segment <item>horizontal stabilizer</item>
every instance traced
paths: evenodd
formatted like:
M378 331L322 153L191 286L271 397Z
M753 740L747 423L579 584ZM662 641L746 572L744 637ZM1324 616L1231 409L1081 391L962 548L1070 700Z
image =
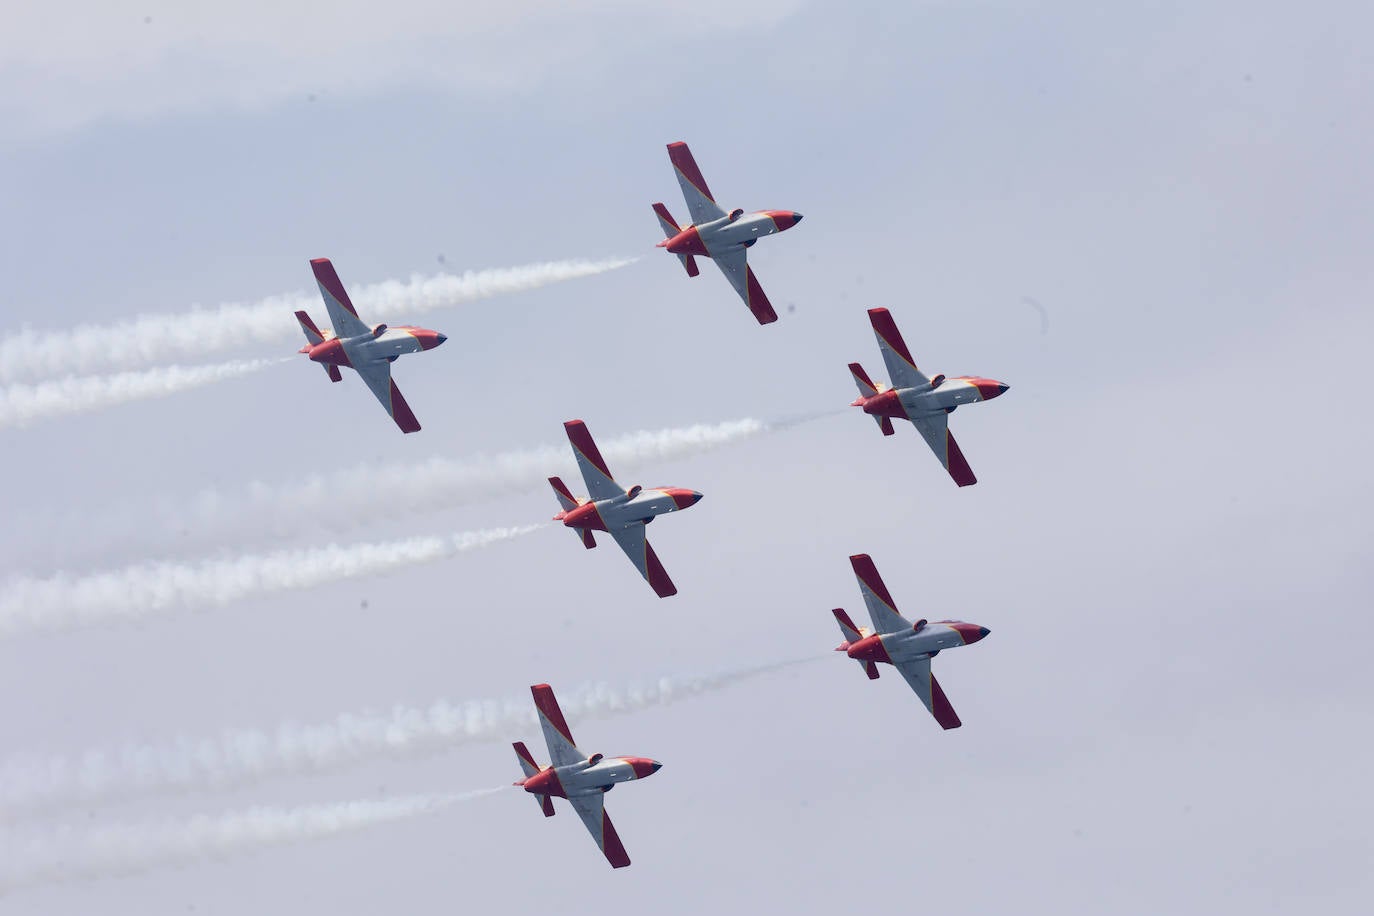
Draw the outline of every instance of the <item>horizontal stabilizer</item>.
M565 511L569 511L577 507L578 502L560 478L555 476L547 479L553 489L561 507Z
M672 238L680 233L681 229L664 205L661 202L653 204L653 209L657 217L666 238Z
M324 364L323 367L331 381L336 383L342 381L342 376L341 371L338 366L331 364Z
M836 608L832 612L845 640L850 643L856 642L864 637L863 635L844 609Z
M689 277L695 277L700 274L700 270L693 255L688 254L678 255L678 256L686 272Z
M523 773L527 778L540 772L540 768L533 758L526 745L522 742L513 742L513 748L516 754Z
M590 529L581 529L580 533L584 548L591 549L596 547L596 542L593 534Z
M295 316L304 334L308 344L312 347L324 341L323 335L308 314L304 311L296 311Z
M540 796L542 812L545 817L552 817L556 813L551 796L547 795Z
M862 662L867 677L871 680L880 678L879 670L876 664L872 661Z
M855 362L848 365L859 392L862 397L871 397L879 393L879 389L859 363Z
M890 436L894 434L895 430L891 418L886 416L875 416L874 418L884 436Z

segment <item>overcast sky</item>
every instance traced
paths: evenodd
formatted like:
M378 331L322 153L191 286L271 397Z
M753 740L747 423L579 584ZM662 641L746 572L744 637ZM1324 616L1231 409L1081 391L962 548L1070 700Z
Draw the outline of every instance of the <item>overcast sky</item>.
M854 396L847 361L885 377L864 309L888 306L923 369L1002 379L1011 391L950 418L979 485L957 490L909 426L887 440L856 410L619 474L622 483L692 487L706 499L649 531L681 594L658 601L608 539L590 553L557 527L401 571L115 625L0 638L0 761L331 720L343 713L482 698L522 699L541 680L561 691L826 656L664 708L570 724L583 750L661 759L661 773L606 797L634 867L612 872L565 803L549 822L514 790L340 836L109 880L47 882L0 902L21 913L369 913L923 910L958 913L1364 912L1374 891L1371 768L1371 438L1368 403L1374 132L1368 40L1374 16L1364 4L1102 3L926 2L582 3L240 3L213 13L155 1L27 5L0 32L0 337L311 290L308 258L331 256L346 285L568 258L640 257L609 273L423 315L449 342L394 369L424 431L402 437L355 376L334 387L303 358L186 393L1 430L0 593L22 577L73 576L159 559L184 561L539 523L558 509L540 474L491 498L385 513L347 488L317 520L191 533L174 507L352 468L405 466L563 444L561 421L581 416L600 441L637 430L842 410ZM0 841L223 812L485 789L519 778L509 745L498 740L209 790L5 814ZM830 607L863 614L847 555L870 552L906 616L971 620L993 632L933 666L965 727L943 734L894 671L871 683L841 655ZM654 200L687 218L663 145L686 139L722 205L802 211L805 223L752 249L750 261L782 318L760 328L712 266L691 280L655 244ZM227 354L290 357L297 340ZM537 731L517 733L545 760Z

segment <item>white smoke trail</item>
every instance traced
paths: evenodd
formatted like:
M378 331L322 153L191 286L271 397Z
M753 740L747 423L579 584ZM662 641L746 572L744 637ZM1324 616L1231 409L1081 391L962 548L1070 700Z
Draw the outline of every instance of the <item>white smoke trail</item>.
M273 730L240 729L200 738L185 737L161 744L129 744L115 748L94 748L74 757L31 755L14 756L0 763L0 806L10 817L21 812L129 799L147 795L238 787L277 777L322 771L374 759L423 756L471 744L532 738L538 734L538 723L529 694L499 700L437 701L425 706L398 706L387 712L367 711L340 715L332 721L310 724L283 723ZM617 686L594 682L575 689L556 689L561 708L572 723L622 715L695 697L828 655L823 654L709 674L660 678L642 683Z
M461 459L434 457L420 462L358 467L310 475L299 480L272 484L257 482L238 492L206 490L191 499L160 508L177 527L209 534L220 531L268 531L280 535L296 532L302 525L347 527L384 510L389 513L429 511L463 505L502 494L546 487L546 477L567 474L574 491L580 491L580 480L567 442ZM761 420L746 418L717 423L635 432L598 443L613 472L621 478L651 464L698 454L763 435L776 427Z
M239 360L211 365L186 367L176 366L99 376L74 376L33 384L15 384L0 389L0 428L25 424L37 419L99 409L135 400L161 397L249 374L288 361L284 359Z
M126 551L164 550L179 555L246 539L285 538L327 527L336 533L357 527L377 515L419 514L475 503L506 494L547 490L546 477L560 474L576 492L582 485L566 441L524 449L460 458L433 457L415 462L357 466L273 482L256 481L238 488L210 488L190 496L161 493L141 495L136 505L122 498L105 506L83 506L78 517L72 510L30 519L26 546L34 552L30 566L58 561L70 564L80 556ZM651 468L655 479L636 481L652 485L671 483L690 485L690 480L671 480L660 464L759 438L838 411L821 414L766 420L742 418L715 423L641 431L599 441L599 446L614 473L628 485L641 470ZM130 541L125 522L133 514L149 520ZM23 557L10 556L21 567Z
M27 327L0 339L0 382L98 372L191 355L202 355L257 343L277 344L301 333L293 317L294 310L323 310L318 291L271 296L253 303L238 303L180 313L145 314L128 321L105 325L87 324L61 331L37 331ZM598 261L566 260L427 277L414 276L408 281L388 281L349 289L351 300L369 322L388 322L502 294L526 291L563 281L604 273L632 263L634 259L617 258Z
M43 884L71 882L130 875L158 868L215 860L263 848L325 838L407 818L433 813L461 802L499 793L512 787L506 786L458 794L402 797L285 808L257 807L215 816L201 815L186 820L77 829L64 826L46 836L6 837L0 870L0 894Z
M189 563L155 562L79 577L62 574L44 578L12 578L0 591L0 637L35 630L65 629L103 622L138 619L179 608L220 605L273 592L307 588L338 580L380 574L405 567L431 562L532 532L545 525L540 524L437 536L426 536L386 542L290 550Z

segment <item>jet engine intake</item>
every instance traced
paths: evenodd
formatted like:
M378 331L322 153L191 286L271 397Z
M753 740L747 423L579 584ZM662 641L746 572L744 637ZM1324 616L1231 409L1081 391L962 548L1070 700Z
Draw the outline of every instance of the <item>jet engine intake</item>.
M938 374L932 378L930 384L931 390L935 390L943 384L946 379L946 375L942 374Z
M379 337L387 331L388 325L382 322L373 328L372 335L375 338Z
M588 758L588 765L594 766L604 758L604 754L600 753L595 753Z
M729 213L728 218L730 222L736 221L739 217L743 215L744 211L742 208L737 208Z
M913 627L913 632L919 632L925 628L928 622L926 618L923 618L916 621Z
M632 486L627 493L627 498L632 499L639 495L642 491L643 487L637 484Z

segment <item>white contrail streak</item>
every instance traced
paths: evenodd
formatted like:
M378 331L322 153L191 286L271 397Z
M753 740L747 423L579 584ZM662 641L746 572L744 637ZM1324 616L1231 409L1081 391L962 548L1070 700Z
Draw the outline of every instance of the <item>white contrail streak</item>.
M137 619L180 608L221 605L274 592L308 588L343 579L374 575L438 560L532 532L544 526L540 524L382 542L290 550L189 563L155 562L79 577L60 574L44 578L18 577L0 587L0 637L36 630L65 629L98 623Z
M237 492L205 490L193 498L158 507L172 527L203 533L265 531L281 536L321 525L348 527L380 513L421 512L464 505L501 494L547 488L546 477L564 474L575 491L581 492L581 482L567 442L520 450L457 459L437 457L418 462L372 466L367 465L310 475L297 481L268 484L257 482ZM744 418L724 422L637 432L605 440L598 445L614 473L620 478L659 462L682 458L761 436L777 426L760 420Z
M0 383L130 368L152 362L211 353L257 343L277 344L301 334L292 314L295 310L324 311L317 291L272 296L252 303L237 303L179 313L144 314L127 321L105 325L87 324L61 331L41 331L25 328L0 338ZM604 273L632 263L634 259L615 258L597 261L575 259L427 277L414 276L408 281L388 281L349 289L350 297L368 322L390 322L493 296L530 290L563 281Z
M5 836L3 859L0 868L0 894L42 884L65 883L136 874L157 868L217 860L258 849L319 839L435 812L467 800L491 795L512 788L504 786L464 793L365 800L287 808L257 807L219 815L202 815L183 820L86 828L62 827L45 836Z
M79 517L68 510L29 520L29 541L43 564L59 558L65 563L96 551L108 556L110 550L166 550L176 555L245 541L290 537L322 528L342 533L382 514L389 517L448 509L514 493L543 491L554 506L545 479L558 474L578 493L583 485L565 441L524 449L459 458L437 457L404 463L358 466L305 475L296 480L258 481L239 487L213 487L192 495L146 494L135 505L116 494L119 501L103 506L83 506ZM691 484L661 464L759 438L838 411L765 420L747 418L636 432L599 440L599 448L621 482ZM149 520L130 541L126 521L133 514ZM635 480L640 472L654 479Z
M94 748L74 757L31 755L15 756L0 763L0 809L12 816L19 812L130 799L147 795L237 787L277 777L327 770L374 759L423 756L470 744L537 737L538 725L531 699L527 694L501 700L437 701L425 706L398 706L387 712L367 711L340 715L331 721L305 725L288 723L271 730L228 730L212 737L182 738L159 744L130 744L115 748ZM817 655L703 675L668 677L621 686L593 682L574 689L555 686L561 707L571 723L622 715L691 698L825 656Z
M249 374L286 361L286 359L235 360L206 366L175 366L98 376L69 377L32 384L14 384L0 389L0 428L24 424L42 418L94 410L136 400L161 397Z

